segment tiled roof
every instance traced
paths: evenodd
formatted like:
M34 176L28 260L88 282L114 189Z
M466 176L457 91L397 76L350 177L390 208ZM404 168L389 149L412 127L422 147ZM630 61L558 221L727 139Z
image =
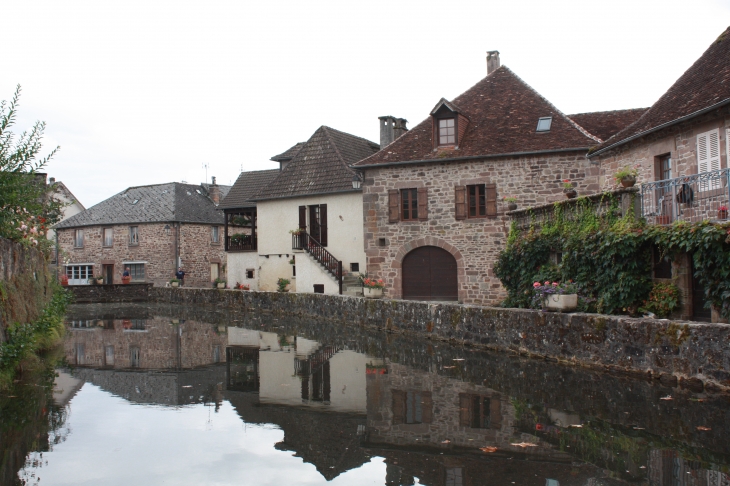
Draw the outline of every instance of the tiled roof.
M251 198L271 183L280 173L279 169L243 172L239 176L226 197L221 202L219 209L253 207L257 204L249 199Z
M291 160L299 152L306 142L299 142L284 152L280 154L274 156L269 160L280 162L285 162Z
M212 202L203 186L173 182L164 184L145 186L131 187L59 223L55 228L66 228L101 225L164 222L178 222L212 224L225 222L223 214ZM218 185L222 195L227 193L231 186Z
M598 112L593 112L568 115L569 119L570 118L589 132L602 140L606 140L635 121L649 109L647 108L630 109Z
M367 140L328 127L322 126L314 133L297 154L281 172L279 176L251 199L260 200L336 192L353 191L352 180L354 173L349 166L362 159L371 155L379 150L379 145Z
M451 102L469 121L465 134L458 144L459 149L439 149L434 151L432 143L432 123L429 117L375 155L359 162L356 166L380 165L401 162L467 157L572 149L586 149L599 142L550 103L504 65L483 79ZM538 118L553 116L550 132L536 132Z
M594 154L607 148L622 144L646 132L656 130L669 123L684 119L713 106L730 100L730 26L716 39L696 62L676 81L662 97L656 102L635 122L592 150Z

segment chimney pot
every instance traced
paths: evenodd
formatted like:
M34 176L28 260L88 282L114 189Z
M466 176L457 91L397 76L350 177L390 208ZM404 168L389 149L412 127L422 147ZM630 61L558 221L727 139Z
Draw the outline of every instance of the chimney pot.
M407 132L408 130L406 126L407 120L403 118L396 118L392 116L379 116L380 124L380 148L382 149Z
M51 185L55 183L55 179L56 178L53 177L49 178L49 184L51 184Z
M500 67L499 51L494 51L487 51L487 74L489 75Z

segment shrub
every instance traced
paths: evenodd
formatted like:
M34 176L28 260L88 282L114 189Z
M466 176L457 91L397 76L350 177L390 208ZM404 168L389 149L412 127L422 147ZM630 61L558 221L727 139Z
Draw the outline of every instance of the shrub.
M655 283L649 295L649 298L644 303L644 307L640 310L655 313L658 317L667 317L675 310L679 307L679 290L675 284L662 282Z

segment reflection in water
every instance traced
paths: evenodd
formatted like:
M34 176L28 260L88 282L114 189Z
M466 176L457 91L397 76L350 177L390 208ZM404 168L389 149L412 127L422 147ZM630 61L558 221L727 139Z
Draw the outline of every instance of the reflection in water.
M165 435L200 455L203 430L218 430L217 446L205 441L205 454L216 463L241 447L250 448L258 459L248 466L264 475L246 484L278 483L270 479L285 470L288 484L340 481L344 484L433 485L528 484L534 486L573 486L643 482L658 486L729 486L728 399L698 394L645 382L493 354L302 319L218 313L214 311L153 306L76 306L71 312L64 352L74 371L58 373L53 400L59 410L75 410L69 434L62 447L42 457L51 466L70 460L64 448L81 451L88 433L82 425L112 427L122 443L135 440L134 429L107 424L111 418L99 410L115 410L138 427ZM198 433L184 421L165 429L171 411L194 419L207 411L206 428ZM216 469L221 484L239 484L238 463L222 462ZM27 480L40 473L39 456L31 454L20 474ZM113 462L140 459L146 449L142 447L106 459ZM196 460L179 463L177 472L183 481ZM124 470L115 478L121 483L134 479ZM70 478L52 478L39 484L62 484ZM129 409L130 403L163 407ZM318 476L306 476L313 465Z

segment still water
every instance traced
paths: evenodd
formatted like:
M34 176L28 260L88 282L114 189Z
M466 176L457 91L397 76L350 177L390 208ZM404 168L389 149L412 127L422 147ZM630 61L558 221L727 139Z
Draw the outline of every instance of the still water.
M656 383L491 353L302 318L244 314L201 308L129 304L71 306L60 369L22 381L0 398L0 481L4 484L73 485L405 485L462 486L472 485L589 486L626 484L730 486L730 403L725 396L664 387Z

